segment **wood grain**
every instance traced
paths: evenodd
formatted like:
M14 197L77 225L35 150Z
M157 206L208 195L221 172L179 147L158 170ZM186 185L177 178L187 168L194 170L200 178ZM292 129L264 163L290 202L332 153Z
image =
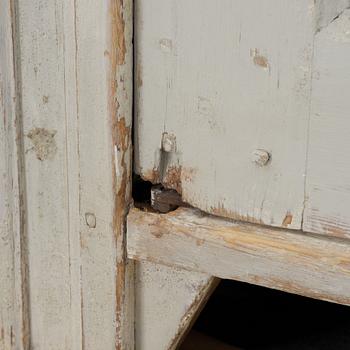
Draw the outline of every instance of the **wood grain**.
M135 169L145 179L181 191L184 201L207 212L226 217L275 226L283 226L300 230L304 200L304 189L314 27L316 8L313 0L284 1L234 1L226 0L218 2L207 0L151 0L146 2L136 0L136 68L137 72L136 89L136 120ZM165 155L161 148L162 136L166 132L176 137L176 150ZM255 150L266 150L270 155L270 159L265 166L260 166L252 159Z
M29 277L30 293L31 347L41 349L133 349L133 331L132 270L127 267L124 238L125 230L125 217L129 200L132 88L132 1L87 2L83 1L19 1L16 19L19 25L18 36L21 87L25 168L20 170L25 177L26 189Z
M349 116L350 106L350 100L349 95L350 85L350 11L349 9L340 13L322 29L315 36L310 125L306 185L306 196L303 229L307 231L315 232L337 237L350 238L350 217L349 213L350 201L350 177L348 152L350 145L350 120Z
M128 217L128 257L140 260L144 260L206 273L217 277L237 280L281 290L323 300L350 305L350 247L345 241L325 239L321 236L314 236L288 230L267 228L252 224L228 221L217 217L209 216L195 209L179 209L167 214L158 214L132 209Z

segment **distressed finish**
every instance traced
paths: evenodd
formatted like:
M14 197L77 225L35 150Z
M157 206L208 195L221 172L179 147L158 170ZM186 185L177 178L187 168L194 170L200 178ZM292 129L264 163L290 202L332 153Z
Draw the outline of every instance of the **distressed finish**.
M350 32L349 0L246 1L176 0L138 0L137 5L136 28L136 108L136 146L135 169L144 179L176 189L186 202L211 214L256 223L315 232L338 237L350 237L350 216L347 209L350 205L349 166L347 151L349 128L349 92ZM173 149L164 146L164 135L175 140ZM160 14L155 22L154 13Z
M161 182L182 192L183 199L192 205L210 213L257 223L301 229L304 195L304 180L308 123L312 51L314 0L282 1L256 1L166 0L137 1L136 31L137 65L138 82L137 87L137 144L136 169L144 178L153 182ZM176 151L166 156L160 150L163 131L176 135ZM266 150L272 157L262 167L251 158L258 149ZM154 13L158 14L155 22Z
M207 299L217 284L218 280L205 274L181 269L168 267L144 261L136 262L135 303L136 301L135 327L136 335L135 344L137 350L176 349L179 343Z
M14 9L10 1L2 0L0 4L0 114L0 234L0 344L0 350L17 349L29 349L29 316L28 312L27 269L25 250L26 242L24 207L25 203L25 191L22 170L22 156L22 128L20 114L20 98L17 94L18 88L16 77L17 65L15 60L18 49L16 39L16 25Z
M350 147L350 100L349 96L350 86L350 9L339 13L329 21L328 25L323 28L316 34L315 39L310 124L309 147L306 186L306 203L303 229L307 231L318 232L333 236L350 238L350 164L348 155Z
M14 2L15 8L9 7L13 2L4 0L0 6L0 29L2 48L0 52L1 110L0 171L5 181L0 183L1 256L4 261L0 268L1 294L1 319L0 349L133 349L133 277L132 264L127 264L125 248L125 218L130 200L132 79L132 0L103 2L20 0ZM28 311L26 304L26 286L29 290Z
M247 282L323 300L350 305L350 246L344 241L326 239L321 236L313 236L286 230L266 228L258 225L234 222L205 214L196 209L180 208L168 214L160 214L141 211L133 208L128 217L128 256L135 259L145 260L205 273L222 278L231 279Z

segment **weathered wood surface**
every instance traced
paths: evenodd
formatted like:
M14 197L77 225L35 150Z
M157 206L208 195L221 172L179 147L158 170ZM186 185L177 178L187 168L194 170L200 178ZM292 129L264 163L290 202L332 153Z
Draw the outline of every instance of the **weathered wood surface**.
M176 349L183 336L191 325L203 305L217 284L218 280L205 274L166 266L144 261L136 262L135 295L135 344L137 350L155 350Z
M309 102L313 28L312 1L233 1L228 0L217 2L209 0L183 1L171 0L152 0L147 2L137 1L136 31L137 65L139 79L137 99L137 125L138 139L136 169L144 178L153 182L161 182L182 191L183 199L194 206L211 213L254 222L300 229L304 197L304 180ZM171 153L166 160L161 154L160 147L163 131L176 135L176 151ZM270 153L271 159L265 166L256 165L252 159L255 149L264 149ZM154 13L158 14L155 22Z
M323 300L350 305L350 246L345 242L336 239L330 240L321 236L311 235L280 229L274 229L246 223L233 222L205 214L195 209L180 208L175 211L167 214L159 214L132 209L128 217L128 256L135 259L144 260L206 273L213 276L247 282Z
M57 349L133 349L133 270L126 262L125 241L125 216L130 198L131 148L132 68L132 1L107 1L103 2L20 0L10 10L11 1L1 1L1 42L6 49L0 51L1 95L1 112L4 116L1 127L1 176L6 178L1 185L1 235L0 250L5 262L1 267L1 315L2 327L0 345L7 349ZM28 262L30 340L27 333L22 293L25 286L22 254ZM16 41L15 59L19 63L14 77L11 39ZM25 232L21 227L21 200L25 206ZM27 237L27 245L23 248L20 242ZM14 91L14 79L18 84L18 91ZM16 28L16 33L11 33L11 25ZM9 23L13 15L16 25ZM17 149L22 141L24 149ZM19 168L23 157L23 168Z
M29 349L29 322L27 285L26 281L27 275L27 269L25 253L25 225L24 209L25 199L24 184L22 176L22 128L19 107L20 99L17 95L18 83L16 76L16 63L17 43L15 39L16 35L16 25L13 2L4 0L0 4L0 41L1 45L0 54L0 163L0 266L0 349Z
M309 143L306 184L306 203L303 228L307 231L318 232L340 237L350 238L350 159L348 155L350 148L350 120L349 116L350 110L350 9L343 12L315 35L312 90Z
M246 1L176 0L138 0L136 4L136 138L135 169L143 178L179 190L186 202L211 214L257 223L346 237L350 237L350 216L346 209L350 206L349 172L347 152L349 124L349 80L350 42L349 0Z

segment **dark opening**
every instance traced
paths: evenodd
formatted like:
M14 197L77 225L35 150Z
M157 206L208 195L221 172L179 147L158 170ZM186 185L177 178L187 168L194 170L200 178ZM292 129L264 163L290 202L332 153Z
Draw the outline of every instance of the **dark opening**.
M134 205L137 207L150 206L151 202L151 195L152 183L148 181L144 181L139 175L133 174L132 189L132 196L134 201Z
M232 349L263 350L267 349L272 350L350 350L350 311L349 307L299 296L248 284L234 281L223 280L215 291L202 311L180 349L185 350L191 349L196 350L227 350Z

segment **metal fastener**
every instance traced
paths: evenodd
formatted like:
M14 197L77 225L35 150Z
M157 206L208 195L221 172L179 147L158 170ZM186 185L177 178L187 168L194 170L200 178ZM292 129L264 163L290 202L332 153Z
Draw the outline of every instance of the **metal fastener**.
M265 150L261 149L257 149L252 152L252 158L251 156L252 162L253 162L259 166L265 166L269 161L271 157L269 152Z

